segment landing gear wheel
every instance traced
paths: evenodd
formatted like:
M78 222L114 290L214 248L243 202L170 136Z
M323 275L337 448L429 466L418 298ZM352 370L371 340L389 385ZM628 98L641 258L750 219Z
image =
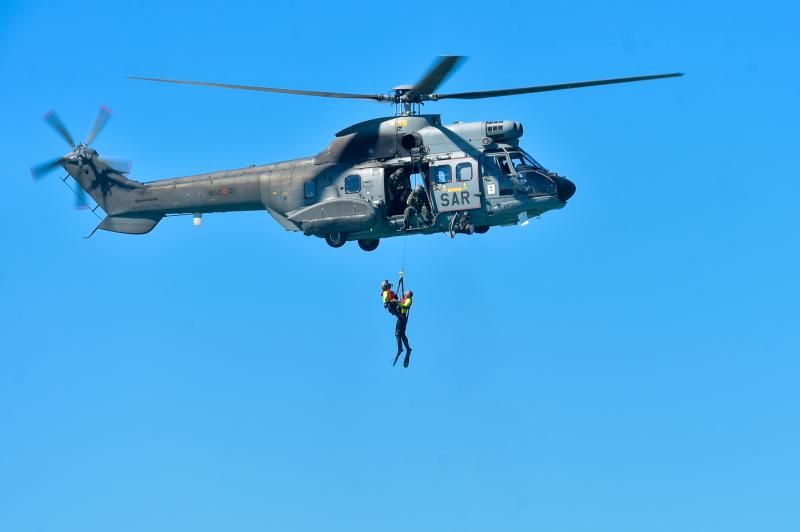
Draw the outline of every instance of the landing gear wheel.
M359 239L358 244L361 249L368 252L373 251L379 246L380 240L378 239L371 240L369 239Z
M487 232L490 228L490 226L475 226L474 231L475 233L479 234L483 234Z
M328 245L334 248L338 248L343 246L346 242L346 234L339 232L333 232L325 235L325 240Z

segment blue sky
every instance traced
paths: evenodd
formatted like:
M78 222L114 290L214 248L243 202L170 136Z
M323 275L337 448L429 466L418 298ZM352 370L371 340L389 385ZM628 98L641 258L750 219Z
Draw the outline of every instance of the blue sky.
M391 4L311 4L114 2L7 2L0 5L0 94L6 206L0 213L0 324L0 531L328 530L787 531L799 529L798 327L798 96L796 6L782 3L679 2L656 6L635 2L589 3L445 2L393 10ZM688 73L675 80L471 102L442 102L425 109L451 121L514 119L526 124L523 145L543 163L576 181L578 192L568 206L522 228L493 229L483 236L408 238L406 268L417 297L408 335L415 350L411 370L392 369L393 323L378 302L378 282L400 269L404 241L391 239L370 255L351 245L335 251L319 240L285 232L263 212L208 216L199 230L186 218L168 219L145 237L100 233L85 241L97 219L71 209L72 197L55 177L33 184L28 167L66 151L40 117L54 107L79 139L86 133L100 104L109 105L115 116L95 145L99 151L133 160L133 179L148 180L300 157L321 151L338 129L391 111L376 104L149 84L122 79L126 75L146 75L339 91L378 92L416 80L438 54L471 56L442 91L462 91L675 71Z

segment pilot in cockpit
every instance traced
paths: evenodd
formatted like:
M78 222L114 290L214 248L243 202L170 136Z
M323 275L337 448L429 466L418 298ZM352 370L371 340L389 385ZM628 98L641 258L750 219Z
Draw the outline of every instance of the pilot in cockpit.
M508 175L512 173L510 166L507 159L504 157L497 157L496 160L500 167L501 172L506 175Z

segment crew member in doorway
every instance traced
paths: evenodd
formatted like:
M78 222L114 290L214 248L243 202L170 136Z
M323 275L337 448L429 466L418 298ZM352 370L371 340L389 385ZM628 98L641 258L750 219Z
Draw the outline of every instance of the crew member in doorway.
M431 221L430 209L428 208L427 197L424 187L422 185L418 185L410 194L407 201L407 206L404 213L404 230L410 230L410 222L413 215L419 213L422 220L425 225L430 225Z
M388 310L389 313L395 316L399 316L398 306L398 302L396 294L391 290L392 284L388 280L384 280L381 285L382 297L384 308Z
M413 292L409 290L405 292L402 300L398 304L398 312L395 332L397 343L398 351L393 363L395 366L403 350L404 345L406 352L403 364L406 369L409 365L412 348L410 348L408 339L406 335L406 329L410 311L413 301Z
M402 167L395 170L389 177L389 188L388 186L390 212L394 212L399 213L405 200L409 181L408 175Z

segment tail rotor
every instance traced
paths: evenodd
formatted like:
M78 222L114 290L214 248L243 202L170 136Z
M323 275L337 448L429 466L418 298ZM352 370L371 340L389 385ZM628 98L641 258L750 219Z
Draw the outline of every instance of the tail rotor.
M101 106L85 142L76 143L70 132L56 112L52 110L44 115L44 119L70 147L71 151L65 155L31 167L31 173L34 179L38 181L44 177L68 162L75 162L82 163L98 153L88 147L97 139L111 117L111 110L105 106ZM129 173L131 169L131 161L103 158L102 162L115 172L121 174ZM88 208L88 197L84 188L79 185L76 189L71 188L75 194L75 207L79 209ZM66 183L67 176L63 179Z
M67 157L59 157L50 161L42 163L31 168L31 172L34 179L37 180L41 179L51 172L62 165L66 161Z
M74 149L78 146L73 139L69 131L54 110L50 110L44 117L44 120L65 140L70 147Z
M105 126L112 114L109 108L105 106L101 106L91 130L90 131L85 144L90 146Z
M73 152L78 146L75 142L69 131L55 111L53 109L44 115L44 119L69 146ZM59 157L32 167L31 170L32 175L35 180L41 179L59 167L69 158L70 153L66 156Z

